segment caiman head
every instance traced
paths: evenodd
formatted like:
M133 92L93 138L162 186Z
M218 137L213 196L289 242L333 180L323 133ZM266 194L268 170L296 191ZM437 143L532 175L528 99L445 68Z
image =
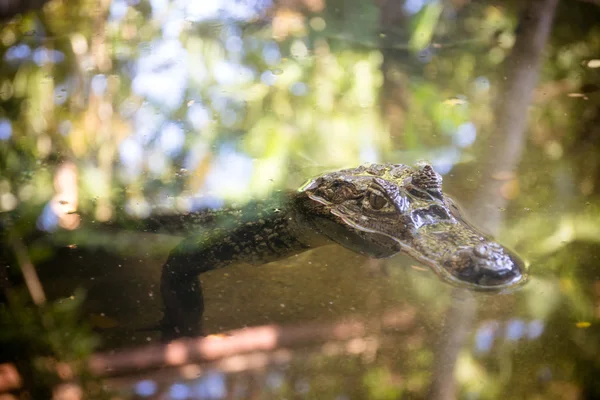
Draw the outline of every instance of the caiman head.
M329 173L312 180L299 189L298 204L315 229L341 245L372 257L388 257L400 252L405 252L430 267L443 279L457 285L481 289L503 288L518 283L524 279L524 265L518 256L481 233L464 219L455 203L441 191L442 178L428 163L421 163L414 167L399 164L371 165Z

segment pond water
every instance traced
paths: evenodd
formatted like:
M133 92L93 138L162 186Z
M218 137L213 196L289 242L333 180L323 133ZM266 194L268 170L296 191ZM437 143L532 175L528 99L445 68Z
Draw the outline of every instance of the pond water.
M0 27L0 271L3 308L25 316L27 298L54 315L53 327L3 315L5 332L12 331L72 360L93 350L136 346L160 340L153 327L163 315L159 286L162 265L180 238L127 229L128 222L162 213L178 214L244 203L296 188L318 174L368 163L414 164L426 159L443 178L443 190L458 201L470 221L522 256L528 264L528 283L508 291L483 293L452 287L408 255L373 260L333 244L258 267L238 264L201 275L205 300L204 331L213 334L255 325L328 323L351 317L373 320L394 309L412 317L401 332L376 334L370 350L332 356L324 351L243 377L216 370L193 379L162 382L144 378L129 385L133 398L292 398L373 399L416 398L450 399L533 398L569 399L600 398L600 59L600 6L594 1L537 0L526 2L404 0L395 2L300 0L138 1L68 2L52 0L40 9L5 20ZM100 341L94 346L77 321L57 318L65 303L81 301L82 318ZM33 345L8 352L0 360L23 361L34 356Z

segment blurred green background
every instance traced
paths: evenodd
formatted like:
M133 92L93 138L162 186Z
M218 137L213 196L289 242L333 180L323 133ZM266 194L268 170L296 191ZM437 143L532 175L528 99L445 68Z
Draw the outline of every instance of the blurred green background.
M211 1L160 0L52 1L39 9L5 19L0 28L0 220L2 247L0 267L4 302L3 329L6 342L29 335L45 342L42 347L60 358L76 358L95 348L91 339L79 350L52 338L52 332L75 329L72 321L61 327L10 317L40 307L56 318L56 304L86 294L81 316L97 333L104 349L156 340L156 335L135 330L159 320L161 313L157 285L161 264L176 238L94 228L108 222L148 216L157 212L180 212L247 201L297 187L315 174L369 162L411 163L427 159L444 177L444 190L455 197L472 220L518 251L530 264L530 282L515 292L493 295L460 292L413 266L416 262L404 256L376 263L337 247L312 252L258 269L238 266L204 276L208 306L205 326L212 332L258 324L329 320L348 315L378 316L385 308L400 307L416 313L414 331L371 359L356 364L307 362L297 372L307 384L291 384L282 372L272 395L317 398L532 398L581 399L600 395L600 202L600 7L596 1L530 1L409 0L401 1L284 0ZM15 299L30 269L38 272L42 287L31 291L36 308Z

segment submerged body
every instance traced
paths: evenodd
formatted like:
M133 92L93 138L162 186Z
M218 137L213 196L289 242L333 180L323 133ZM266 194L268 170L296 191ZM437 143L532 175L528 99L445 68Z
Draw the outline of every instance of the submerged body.
M280 195L268 201L249 204L239 210L223 210L211 213L192 213L178 218L172 230L186 232L186 238L171 253L163 269L161 280L161 291L165 305L163 332L166 338L201 334L200 322L203 310L203 299L198 274L239 262L257 265L285 258L312 248L335 243L370 257L383 258L404 252L428 266L443 279L456 285L479 289L497 289L515 285L524 279L523 262L508 250L481 233L463 219L453 201L441 192L442 179L429 164L423 163L413 167L398 164L372 165L328 173L310 181L296 192ZM205 229L209 221L212 229Z

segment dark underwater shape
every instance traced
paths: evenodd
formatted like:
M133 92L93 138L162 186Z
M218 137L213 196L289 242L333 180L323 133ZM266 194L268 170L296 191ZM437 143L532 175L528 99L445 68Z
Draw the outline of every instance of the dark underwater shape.
M172 252L163 269L161 290L165 304L165 318L163 322L167 337L198 334L202 331L199 325L204 305L197 275L204 272L239 262L257 265L285 258L312 248L335 243L370 257L383 258L404 252L428 266L440 277L451 284L478 290L497 290L513 286L524 281L524 264L514 253L492 240L465 221L455 203L442 192L442 178L428 163L421 163L414 167L398 164L372 164L325 174L309 181L296 192L278 195L268 201L251 203L240 209L226 209L212 212L190 213L172 220L165 228L187 236Z

